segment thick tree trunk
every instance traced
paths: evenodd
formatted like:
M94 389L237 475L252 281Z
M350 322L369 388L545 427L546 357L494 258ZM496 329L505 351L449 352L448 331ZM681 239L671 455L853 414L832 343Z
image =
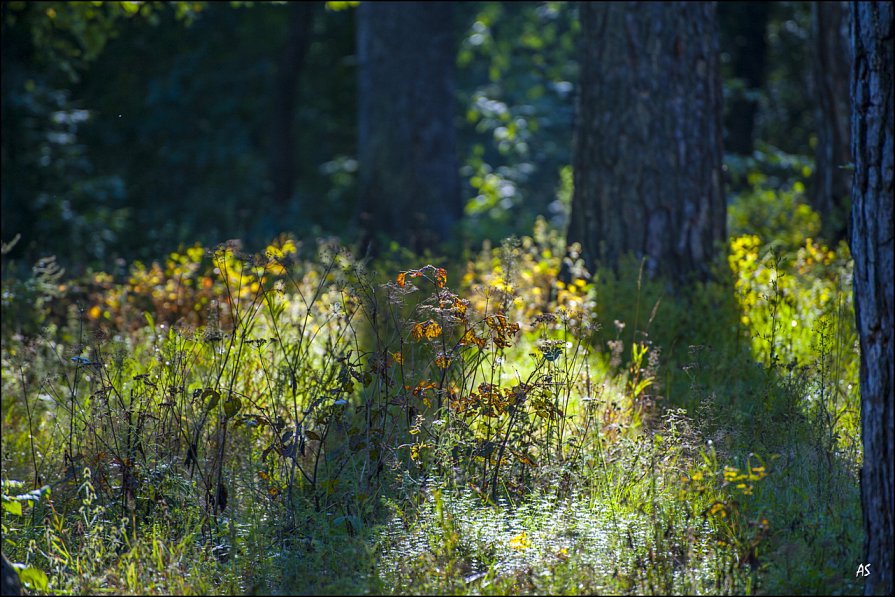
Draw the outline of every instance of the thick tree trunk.
M646 269L651 276L662 275L681 282L691 274L707 278L717 245L725 240L725 205L722 186L722 101L718 65L718 30L715 4L698 2L626 3L581 3L582 46L581 73L574 150L574 191L568 241L581 243L586 264L616 266L624 253L646 258Z
M0 586L2 586L2 595L22 595L22 589L18 574L15 569L5 556L2 556L2 577L0 577Z
M272 117L270 156L269 164L274 205L282 215L291 201L298 172L298 166L295 162L294 154L295 140L293 132L294 117L297 100L297 85L310 42L314 4L307 2L297 2L289 5L289 20L287 40L280 57L275 81Z
M770 2L721 2L718 9L722 32L722 44L730 55L730 75L743 86L736 86L727 103L725 122L725 151L741 155L751 155L754 145L754 131L755 119L758 109L758 101L753 95L765 86L767 47L765 34L772 6ZM723 35L726 30L728 39Z
M848 4L844 2L813 2L812 7L813 32L812 77L817 109L817 145L815 153L816 161L812 192L814 209L822 215L823 233L827 241L834 242L847 238L847 230L851 175L846 167L850 160L850 124L849 79L850 63L848 36Z
M893 114L893 2L857 2L852 5L853 33L852 108L852 144L855 166L852 190L852 219L851 246L855 264L854 283L857 326L860 338L861 356L860 376L864 456L861 483L866 539L866 564L870 564L870 574L865 577L865 594L891 594L893 589L893 505L895 498L893 487L893 468L895 449L893 426L893 361L893 328L895 324L893 290L893 248L893 205L895 158L895 118Z
M456 53L451 21L452 5L446 2L362 2L357 10L357 30L359 69L359 137L359 204L360 224L367 241L374 241L381 233L417 251L449 238L462 211L454 118L455 111L454 76Z

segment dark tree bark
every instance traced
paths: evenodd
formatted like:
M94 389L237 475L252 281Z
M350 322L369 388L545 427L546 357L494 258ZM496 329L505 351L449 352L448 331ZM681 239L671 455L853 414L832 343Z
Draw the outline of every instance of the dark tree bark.
M5 556L2 556L2 577L0 577L0 586L2 586L2 595L22 595L22 589L18 574L15 569Z
M574 191L568 241L581 243L583 255L589 267L599 264L615 267L623 254L631 253L646 260L646 271L652 276L659 274L681 282L691 274L707 278L716 248L725 238L725 206L722 184L722 101L718 65L718 30L715 4L698 2L622 3L581 3L582 48L580 85L574 149Z
M359 67L359 110L358 131L360 225L366 240L375 242L377 235L383 234L415 250L423 250L449 238L462 212L454 117L455 112L454 75L456 54L452 25L452 5L446 2L362 2L357 9L357 31Z
M851 175L846 167L850 161L850 105L849 90L850 54L848 39L848 4L844 2L813 2L812 7L813 35L812 76L816 106L817 136L816 159L812 193L813 208L822 216L824 237L832 243L847 238L847 230Z
M280 58L275 81L271 127L270 159L269 164L274 205L281 214L285 212L292 198L296 179L298 175L298 167L294 155L295 140L293 132L293 126L297 96L297 85L310 42L314 3L306 2L295 2L288 7L289 19L287 39Z
M730 75L742 83L742 88L734 92L727 103L725 121L725 149L734 154L751 155L754 145L754 125L759 103L753 94L764 87L766 76L766 62L767 52L766 31L772 4L767 2L721 2L718 8L722 42L722 47L730 54Z
M870 574L865 577L865 594L891 595L893 588L893 505L895 498L893 487L893 456L895 449L893 426L893 358L894 327L893 271L895 260L893 256L893 205L895 158L895 118L893 114L893 2L857 2L852 4L852 145L855 167L852 190L852 217L851 246L855 264L854 285L857 327L860 339L861 356L860 377L864 455L861 484L865 531L866 564L870 564Z

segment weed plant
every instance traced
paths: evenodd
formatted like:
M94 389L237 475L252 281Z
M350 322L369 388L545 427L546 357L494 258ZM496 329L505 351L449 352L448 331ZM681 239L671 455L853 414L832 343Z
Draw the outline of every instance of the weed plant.
M134 264L124 280L99 272L71 282L43 267L29 283L4 279L2 347L3 549L35 593L460 593L464 594L719 593L858 591L849 574L862 542L856 471L860 461L855 340L847 253L807 241L789 256L751 236L736 236L714 282L673 292L661 282L645 279L638 261L591 274L559 236L540 221L531 236L483 248L453 284L455 269L426 262L369 264L326 242L308 248L284 236L252 255L234 241L209 250L196 246L174 253L162 264Z

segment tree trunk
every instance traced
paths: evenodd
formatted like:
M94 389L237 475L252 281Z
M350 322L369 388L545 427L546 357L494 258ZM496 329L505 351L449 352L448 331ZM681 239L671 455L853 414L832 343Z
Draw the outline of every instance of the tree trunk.
M306 2L296 2L289 6L289 21L286 44L280 57L275 81L269 166L272 186L272 195L276 209L283 215L292 199L298 169L294 156L295 139L293 133L293 128L297 91L297 84L310 42L314 4Z
M423 250L449 238L462 211L454 118L455 111L454 78L456 51L451 23L452 5L446 2L362 2L357 9L357 38L359 65L359 111L358 132L360 224L366 241L376 242L376 235L383 235L415 250Z
M845 168L850 161L850 124L849 79L850 60L848 38L848 6L846 2L813 2L812 7L813 34L812 77L816 101L817 143L815 154L816 159L812 193L814 209L821 215L823 226L823 235L831 243L847 238L847 225L851 179L850 172Z
M860 336L861 358L860 377L864 455L861 484L865 531L866 564L870 564L870 574L865 577L865 594L891 594L893 589L893 502L895 495L893 488L893 382L893 327L895 323L893 316L893 269L895 265L893 254L893 204L895 157L895 141L893 113L893 14L891 2L857 2L852 5L853 32L852 109L852 145L855 167L852 190L852 219L851 246L855 264L854 283L857 328Z
M765 36L772 5L767 2L722 2L718 8L723 48L730 54L730 75L734 80L733 91L728 97L725 121L725 151L740 155L751 155L754 147L754 128L758 105L755 95L764 88L766 76L767 45Z
M725 205L722 186L721 110L722 102L718 63L718 29L715 3L668 2L656 3L581 3L582 48L580 86L574 148L574 195L567 240L580 243L588 267L598 264L616 267L622 254L631 253L646 260L646 271L653 277L659 274L680 282L692 274L707 278L717 245L725 240Z
M2 595L22 595L22 589L18 573L4 555L2 558L2 574L0 586L2 586Z

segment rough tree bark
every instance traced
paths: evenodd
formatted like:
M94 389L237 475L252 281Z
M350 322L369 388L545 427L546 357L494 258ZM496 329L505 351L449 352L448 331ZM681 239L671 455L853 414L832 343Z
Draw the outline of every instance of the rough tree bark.
M855 167L852 190L852 217L851 246L855 264L854 285L857 326L860 338L861 358L860 377L864 458L861 476L861 488L866 538L865 542L866 564L870 564L870 574L865 577L865 594L891 595L893 588L893 505L895 498L893 467L895 444L893 429L893 361L894 327L893 271L895 260L893 256L893 203L895 159L895 117L893 113L893 2L857 2L852 5L852 145Z
M668 2L656 3L581 3L582 46L580 86L574 148L574 191L568 242L580 242L586 263L592 268L597 263L615 267L622 255L629 252L646 259L646 272L682 281L691 274L707 278L717 243L725 240L725 205L722 186L722 102L718 63L718 29L715 3Z
M848 212L851 181L851 174L845 166L851 161L849 84L850 54L848 39L848 4L844 2L813 2L812 7L813 35L812 66L812 79L816 101L817 141L812 196L813 207L822 217L824 238L834 243L847 237Z
M423 250L449 238L462 210L454 117L455 112L454 75L456 54L452 25L452 4L445 2L362 2L357 9L358 95L359 215L365 241L374 241L380 233L416 250Z

